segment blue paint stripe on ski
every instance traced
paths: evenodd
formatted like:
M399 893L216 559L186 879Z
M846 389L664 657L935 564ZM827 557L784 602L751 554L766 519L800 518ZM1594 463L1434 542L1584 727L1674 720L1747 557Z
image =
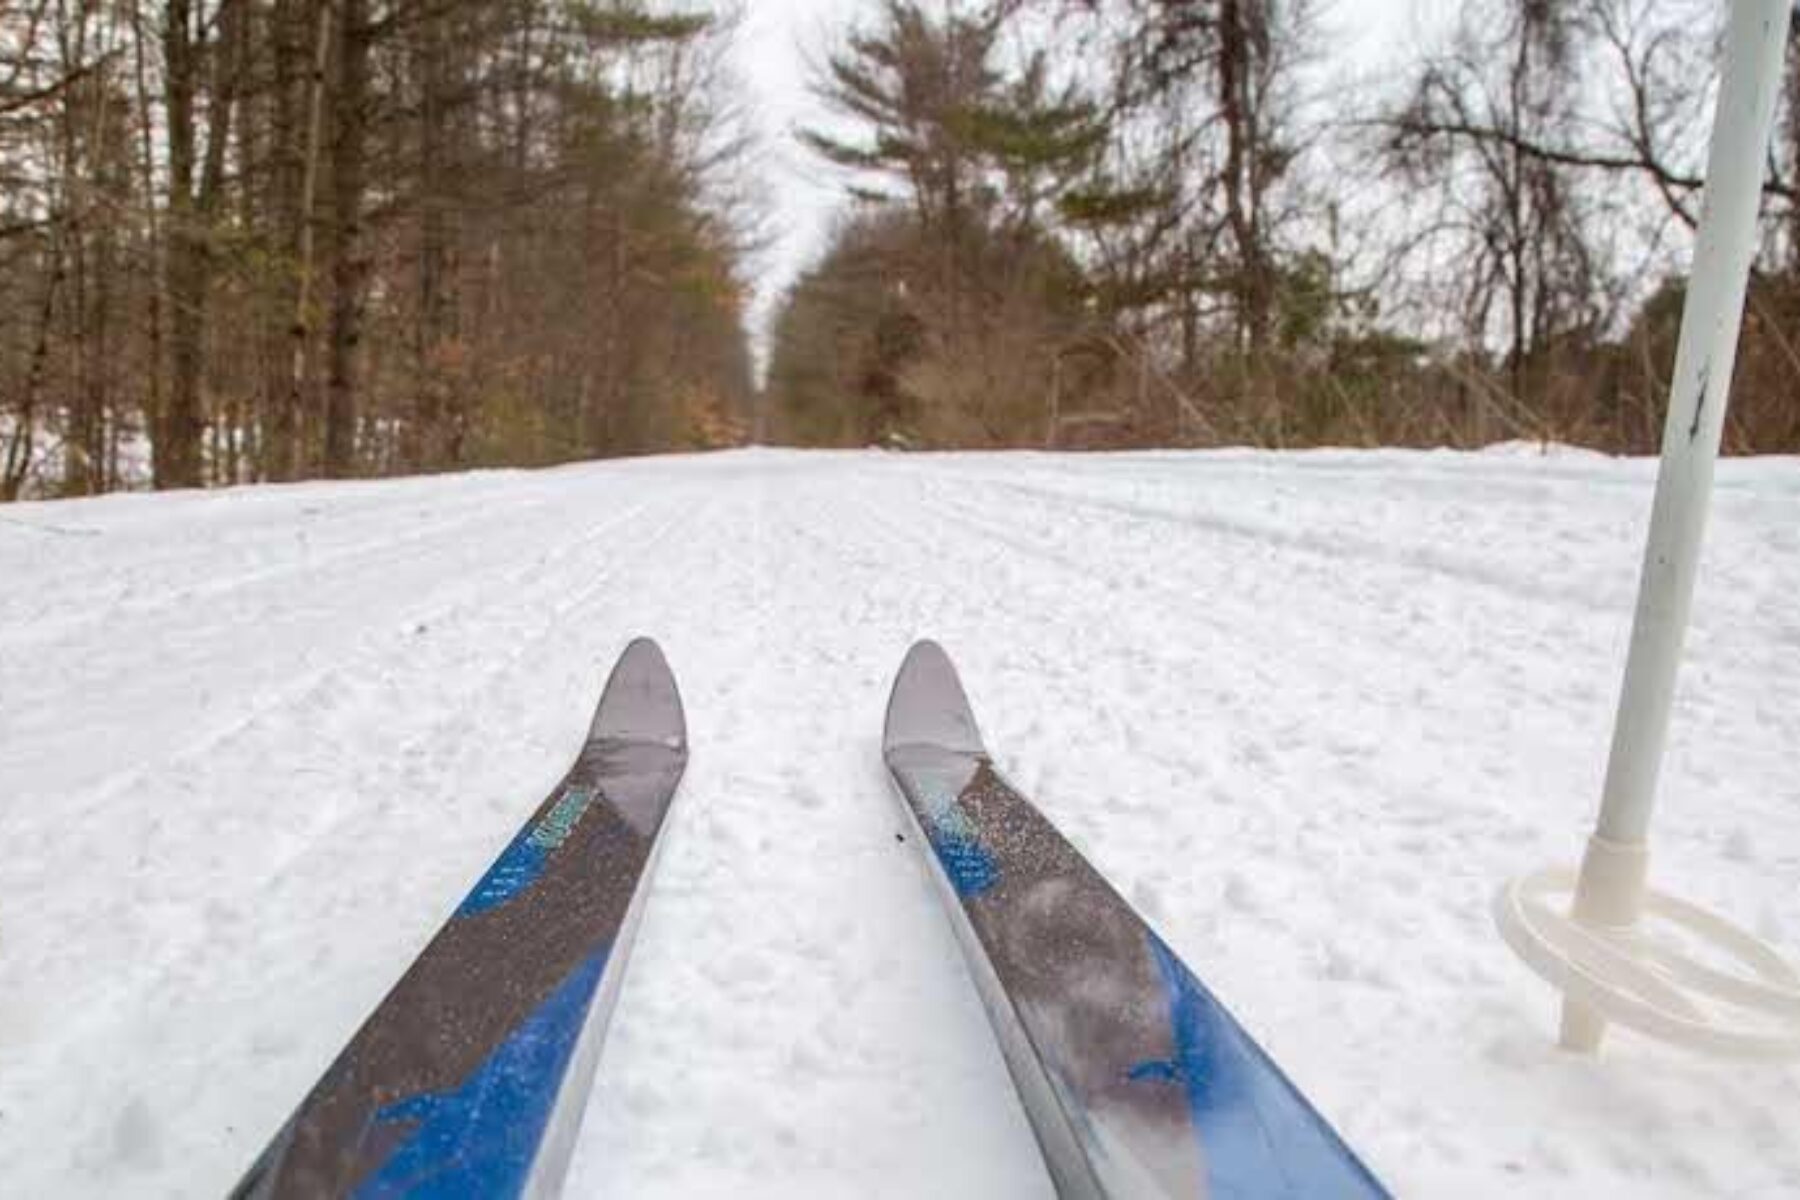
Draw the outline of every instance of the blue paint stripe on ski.
M522 1194L610 952L601 950L583 962L455 1092L411 1097L383 1108L374 1119L381 1125L416 1126L376 1173L355 1190L356 1200L461 1200Z
M979 896L995 888L1002 878L997 858L981 842L977 831L958 801L956 788L938 780L942 790L935 789L922 815L922 824L932 848L958 895L965 900Z
M1154 932L1147 931L1148 945L1167 986L1176 1059L1172 1064L1152 1064L1186 1089L1208 1177L1210 1195L1302 1198L1345 1194L1351 1184L1358 1194L1384 1194L1380 1185L1357 1158L1329 1133L1323 1120L1209 990Z
M514 841L470 894L455 915L460 918L474 917L498 909L529 890L542 877L551 853L567 841L575 826L595 801L597 794L592 788L570 787L563 793L558 802L544 818Z
M980 896L999 884L1001 872L992 854L973 836L958 836L940 827L934 827L931 832L933 847L959 896L966 899Z
M460 920L476 917L500 908L526 892L540 879L548 862L548 852L522 837L511 844L455 913Z

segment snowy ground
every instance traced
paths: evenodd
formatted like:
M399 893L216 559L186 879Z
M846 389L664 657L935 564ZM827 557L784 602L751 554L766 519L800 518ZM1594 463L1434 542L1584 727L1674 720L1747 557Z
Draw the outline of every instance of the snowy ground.
M1562 457L1375 454L921 457L755 453L432 480L115 499L0 509L0 1192L17 1197L221 1195L568 762L610 660L633 633L659 636L683 683L696 748L570 1180L570 1197L1048 1197L1050 1189L954 944L878 769L878 724L891 675L914 636L936 635L955 653L1001 763L1164 933L1400 1193L1419 1196L1779 1196L1800 1192L1800 1069L1710 1065L1623 1035L1597 1064L1551 1050L1551 1002L1491 933L1487 903L1503 877L1576 855L1597 795L1649 495L1651 464ZM1659 829L1659 879L1800 950L1800 461L1726 465Z

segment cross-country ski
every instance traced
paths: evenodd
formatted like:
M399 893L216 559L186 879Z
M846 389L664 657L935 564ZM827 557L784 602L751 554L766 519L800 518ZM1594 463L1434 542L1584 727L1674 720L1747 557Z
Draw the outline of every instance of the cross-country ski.
M1011 1072L1063 1200L1376 1198L1388 1194L1329 1126L1183 962L1031 804L996 772L952 663L938 645L926 641L909 652L893 688L883 740L884 759L924 847Z
M630 954L669 806L687 763L685 722L675 682L656 644L640 640L625 649L605 688L586 741L573 767L356 1035L232 1195L243 1200L385 1199L395 1197L518 1197L558 1195Z

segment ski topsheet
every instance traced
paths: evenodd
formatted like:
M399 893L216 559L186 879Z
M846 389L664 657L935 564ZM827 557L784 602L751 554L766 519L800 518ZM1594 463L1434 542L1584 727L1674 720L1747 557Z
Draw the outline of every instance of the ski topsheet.
M577 763L359 1031L232 1195L244 1198L553 1196L561 1184L633 938L665 815L687 762L685 722L677 688L658 646L640 640L628 647L612 673Z
M970 968L1061 1198L1209 1197L1224 1198L1381 1197L1385 1189L1222 1005L1069 842L995 771L953 666L940 646L916 645L900 670L887 715L883 750L890 774L923 841Z

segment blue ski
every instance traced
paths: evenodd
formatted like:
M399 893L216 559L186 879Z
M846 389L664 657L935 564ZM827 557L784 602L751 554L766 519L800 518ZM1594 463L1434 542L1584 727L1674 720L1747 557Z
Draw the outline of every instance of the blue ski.
M667 665L655 643L640 640L627 648L614 670L577 763L360 1030L233 1193L234 1197L453 1200L554 1195L560 1188L634 936L668 807L686 766L687 744L681 701Z
M927 856L1055 1185L1064 1200L1182 1197L1239 1200L1384 1197L1382 1185L1221 1004L1070 843L995 771L954 668L943 649L929 642L914 647L901 669L890 701L884 740L885 762Z

